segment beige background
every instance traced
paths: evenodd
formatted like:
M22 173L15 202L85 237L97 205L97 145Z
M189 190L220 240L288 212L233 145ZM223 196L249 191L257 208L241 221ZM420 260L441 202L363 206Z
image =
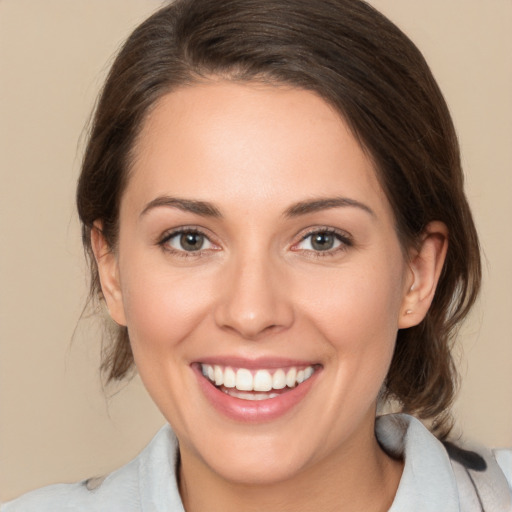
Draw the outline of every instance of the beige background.
M97 372L100 334L93 319L78 321L86 296L85 276L77 220L73 207L74 188L81 155L83 128L113 53L132 28L163 2L151 0L0 0L0 445L0 499L6 500L30 489L53 482L70 481L101 474L132 458L164 422L137 380L107 399L103 392ZM512 445L512 93L512 4L511 0L375 0L371 1L403 28L424 52L445 93L459 131L467 176L467 190L481 235L486 261L484 294L461 337L464 354L459 365L465 378L456 408L459 430L490 445Z

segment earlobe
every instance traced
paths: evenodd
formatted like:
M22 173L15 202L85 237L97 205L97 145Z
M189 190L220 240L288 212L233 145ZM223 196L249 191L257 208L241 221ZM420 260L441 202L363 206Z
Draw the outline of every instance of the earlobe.
M418 325L425 317L432 302L443 267L448 247L448 230L444 222L434 221L427 225L422 235L420 247L412 252L409 265L410 271L410 278L406 285L406 290L403 301L398 325L401 329Z
M91 230L91 244L95 259L97 264L102 292L110 315L115 322L120 325L125 326L126 324L122 294L119 277L119 272L117 256L107 242L103 234L101 221L96 221Z

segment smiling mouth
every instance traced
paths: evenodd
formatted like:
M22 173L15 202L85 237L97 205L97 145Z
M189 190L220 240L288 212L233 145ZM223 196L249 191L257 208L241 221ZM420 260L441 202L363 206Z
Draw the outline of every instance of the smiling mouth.
M221 391L233 397L245 400L265 400L275 398L295 388L311 377L319 367L318 365L311 365L303 367L294 367L271 369L261 369L253 370L245 368L235 368L228 366L201 364L201 372L207 380Z

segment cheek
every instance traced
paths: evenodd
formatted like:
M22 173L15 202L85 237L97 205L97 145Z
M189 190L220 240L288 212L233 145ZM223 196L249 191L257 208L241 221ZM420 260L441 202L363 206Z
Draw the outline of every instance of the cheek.
M144 264L135 256L121 268L121 275L126 276L121 282L124 308L130 337L134 351L140 345L145 349L166 350L177 345L195 329L211 306L212 293L210 280L199 272L194 273L170 271L169 266L151 263ZM131 268L130 262L137 261L136 268Z
M318 276L310 278L309 282L303 280L302 301L303 314L309 317L332 347L336 357L343 361L360 362L360 364L379 364L379 360L389 362L393 351L398 327L398 320L402 304L402 277L406 266L398 258L398 263L384 263L361 265L357 268L349 266L334 270L326 275L324 280ZM324 286L318 286L323 282Z

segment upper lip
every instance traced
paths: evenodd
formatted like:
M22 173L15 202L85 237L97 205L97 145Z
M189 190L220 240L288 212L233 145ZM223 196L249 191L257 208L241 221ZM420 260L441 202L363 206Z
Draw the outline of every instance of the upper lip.
M318 362L311 360L302 360L289 358L273 357L268 357L248 358L229 355L230 356L214 356L208 357L195 361L196 364L202 364L215 365L238 368L255 369L270 369L277 368L300 367L304 367L318 365Z

